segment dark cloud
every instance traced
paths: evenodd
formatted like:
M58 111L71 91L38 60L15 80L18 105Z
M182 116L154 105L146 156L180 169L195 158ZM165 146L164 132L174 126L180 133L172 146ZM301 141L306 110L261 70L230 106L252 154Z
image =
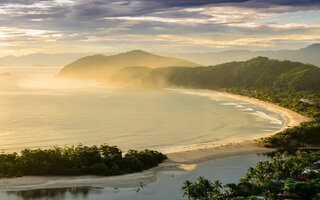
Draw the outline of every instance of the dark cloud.
M228 5L229 6L254 8L259 9L281 6L285 6L294 7L291 9L295 11L300 10L304 10L320 8L320 0L75 0L74 3L61 5L54 4L54 0L0 0L0 5L11 4L32 5L30 4L41 3L50 7L43 8L17 8L17 10L12 12L11 15L15 15L15 13L26 13L26 16L30 17L35 16L29 11L37 11L38 14L54 15L57 13L56 17L68 17L80 20L92 20L97 18L125 16L134 16L145 15L157 12L163 12L171 9L196 7L213 6L215 5L220 6ZM274 11L278 13L282 11ZM288 13L288 10L284 11Z
M119 0L108 1L102 0L87 0L85 1L81 1L72 7L74 13L76 17L86 16L90 18L93 17L98 17L105 16L103 17L118 16L134 16L147 14L155 12L165 11L169 9L176 8L185 8L199 6L203 6L211 4L236 3L247 2L251 0L125 0L127 1Z
M87 1L81 0L77 0L75 4L81 4L85 5L92 4L99 5L103 5L115 3L119 2L118 3L124 6L129 6L135 2L143 2L146 7L148 7L148 4L152 4L156 3L157 5L161 5L164 7L179 7L200 6L210 4L234 3L248 2L255 3L263 3L273 5L280 5L297 6L301 6L320 5L320 0L110 0L85 0ZM54 1L55 0L1 0L0 5L7 4L23 4L28 5L38 3Z
M62 4L54 3L54 0L0 0L0 6L8 3L13 4L23 4L23 5L41 2L46 7L23 7L11 8L0 21L0 25L5 26L17 26L22 28L49 29L64 31L92 31L97 28L107 28L111 26L116 26L122 23L121 21L116 22L104 20L105 17L138 16L153 16L175 18L193 18L197 19L206 18L208 17L195 12L193 13L184 12L183 8L203 7L222 6L245 7L257 9L263 13L274 12L286 12L303 10L316 7L320 5L320 0L232 0L76 0L72 3ZM282 5L289 6L285 9L276 10L278 5ZM247 20L254 20L252 17Z
M124 0L115 0L111 1L99 0L82 0L76 2L76 4L71 6L72 14L69 16L83 20L91 20L95 18L129 16L148 15L157 12L165 12L169 10L176 9L211 6L231 6L258 9L269 9L267 12L281 13L282 12L298 11L320 9L320 0ZM287 6L287 10L278 10L278 6ZM275 8L273 10L269 8Z
M251 0L173 0L162 0L160 1L155 1L157 2L161 2L162 5L166 7L184 7L197 6L201 6L209 4L216 4L229 3L233 3L246 2ZM148 0L142 0L146 3L150 1Z
M278 5L295 6L305 6L320 5L320 1L318 0L272 0L264 1L260 0L257 2L266 2L270 4Z

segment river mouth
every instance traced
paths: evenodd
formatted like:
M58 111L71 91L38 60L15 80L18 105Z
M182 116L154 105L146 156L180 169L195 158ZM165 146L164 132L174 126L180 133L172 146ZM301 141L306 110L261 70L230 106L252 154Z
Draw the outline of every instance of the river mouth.
M260 156L253 154L244 155L222 158L201 163L194 169L190 171L182 171L160 172L157 175L157 179L155 182L145 185L141 188L138 184L134 187L124 188L98 187L74 187L50 189L24 190L0 191L0 199L13 200L27 199L34 200L54 200L58 199L71 200L92 200L90 199L98 200L102 199L119 200L125 200L129 199L134 200L146 200L179 199L183 200L188 198L182 197L183 193L181 190L182 182L187 179L194 180L200 176L204 176L212 180L220 180L224 184L238 181L247 171L248 167L254 167L258 161L263 161L271 159L266 156ZM235 167L234 163L238 163Z

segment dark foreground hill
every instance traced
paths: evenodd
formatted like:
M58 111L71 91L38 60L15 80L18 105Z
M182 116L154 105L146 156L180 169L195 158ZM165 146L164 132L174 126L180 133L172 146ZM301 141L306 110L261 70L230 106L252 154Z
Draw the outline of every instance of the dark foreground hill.
M194 67L199 65L195 63L186 60L169 57L165 57L152 54L144 51L138 50L132 51L111 56L97 55L84 57L64 67L57 76L63 77L76 78L81 79L104 80L108 77L114 72L119 70L125 67L131 67L135 66L144 67L154 68L174 66Z

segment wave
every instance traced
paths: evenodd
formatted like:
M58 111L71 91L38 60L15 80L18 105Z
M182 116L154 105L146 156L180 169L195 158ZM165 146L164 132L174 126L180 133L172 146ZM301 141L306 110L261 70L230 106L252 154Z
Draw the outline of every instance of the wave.
M231 106L237 106L239 105L235 103L231 103L227 102L229 103L221 103L222 105Z
M255 111L254 109L232 102L224 102L226 103L221 103L221 105L230 106L234 106L239 108L243 108L242 111L244 111L251 112L247 114L250 114L270 120L272 124L282 125L283 123L282 121L273 117L272 117L265 113L260 111ZM194 95L210 97L211 99L215 100L219 99L220 95L211 91L201 90L200 92L196 90L186 89L173 89L169 88L168 90L179 92L186 94L190 94ZM270 109L271 111L273 110L271 109ZM256 112L253 112L254 111Z
M251 108L244 108L246 109L242 109L242 111L255 111Z
M272 117L265 113L260 111L257 111L253 113L249 113L249 114L261 117L265 119L266 119L270 120L272 124L276 124L281 125L284 123L282 121L273 117Z

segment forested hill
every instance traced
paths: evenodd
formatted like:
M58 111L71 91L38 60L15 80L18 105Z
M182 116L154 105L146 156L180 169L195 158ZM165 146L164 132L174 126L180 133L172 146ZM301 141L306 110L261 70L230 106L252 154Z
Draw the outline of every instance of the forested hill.
M109 77L115 72L125 67L140 66L154 68L176 66L194 67L201 65L182 59L174 58L170 57L166 57L153 54L140 50L131 51L111 56L105 56L100 54L81 58L66 66L59 72L58 76L61 77L73 78L82 79L88 79L101 81Z
M239 62L231 62L214 66L202 67L172 67L155 69L145 68L126 68L121 70L113 76L112 81L121 84L129 83L140 87L145 85L148 86L165 87L172 86L196 88L214 89L240 87L255 88L270 88L288 90L297 90L295 91L307 90L320 91L320 68L312 65L296 62L275 60L264 57L257 57L247 61Z

